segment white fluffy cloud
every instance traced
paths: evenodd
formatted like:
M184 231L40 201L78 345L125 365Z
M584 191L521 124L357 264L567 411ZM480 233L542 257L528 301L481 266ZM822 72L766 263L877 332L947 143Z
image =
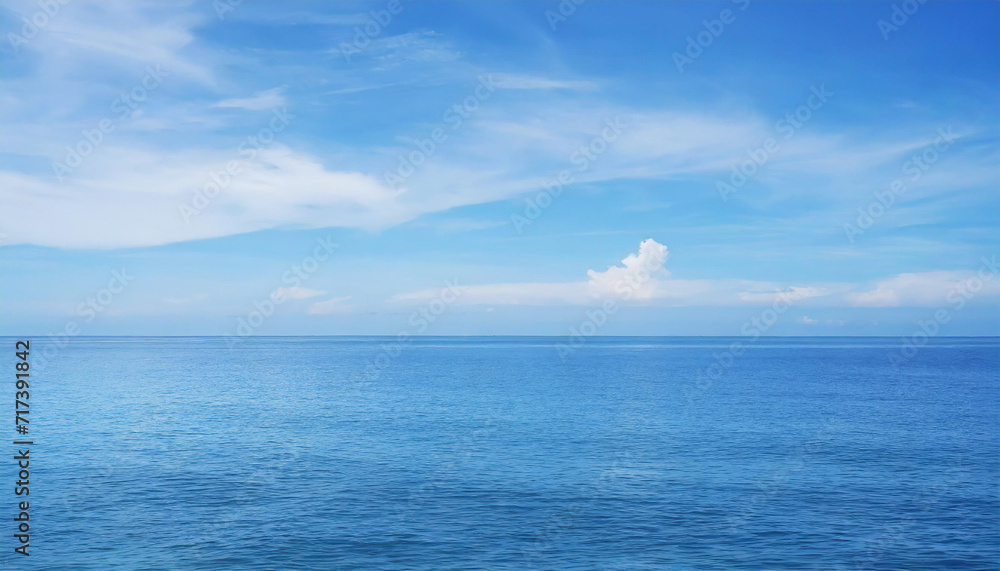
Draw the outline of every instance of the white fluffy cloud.
M797 305L836 307L944 306L949 302L948 295L959 291L966 292L965 297L993 299L1000 295L1000 266L987 260L980 272L933 272L902 274L877 282L874 287L848 283L827 283L809 286L734 279L699 280L674 279L664 267L669 255L668 247L648 238L639 245L638 251L625 257L619 265L612 265L605 271L588 270L589 281L550 283L514 283L463 286L463 295L455 302L462 305L595 305L610 299L624 304L670 306L768 306L780 300ZM439 290L422 290L393 296L391 303L423 302L435 298ZM803 318L801 323L812 324L815 320Z
M671 306L708 305L724 305L728 306L768 304L781 295L797 300L820 296L823 289L796 286L788 287L777 283L742 280L699 280L673 279L665 267L669 254L668 247L648 238L640 244L636 252L625 257L619 265L613 265L603 271L587 270L588 280L578 282L493 284L464 286L462 295L456 303L464 305L592 305L611 300L626 304ZM423 290L394 296L389 302L406 303L427 301L438 295L438 290Z
M668 248L652 239L647 239L640 244L638 252L623 259L621 266L612 266L602 272L590 270L586 273L589 277L588 287L593 297L643 300L655 299L661 290L661 280L669 277L669 273L663 268L669 255Z

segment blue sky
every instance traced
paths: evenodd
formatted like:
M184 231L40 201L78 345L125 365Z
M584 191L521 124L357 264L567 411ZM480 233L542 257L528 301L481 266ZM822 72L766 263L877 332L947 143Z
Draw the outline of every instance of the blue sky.
M910 335L933 319L940 335L996 335L1000 289L998 273L998 5L994 2L573 2L145 3L102 5L75 0L46 13L33 1L0 5L0 197L0 330L5 334L68 335L467 334L569 334L583 327L602 335Z

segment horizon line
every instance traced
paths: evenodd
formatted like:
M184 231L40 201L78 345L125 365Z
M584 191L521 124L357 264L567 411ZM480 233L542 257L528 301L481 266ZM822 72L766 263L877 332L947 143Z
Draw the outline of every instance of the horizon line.
M227 334L219 335L60 335L45 334L41 335L9 335L3 334L0 338L78 338L226 338L249 339L323 337L374 337L399 338L404 334L296 334L240 336ZM907 338L913 335L760 335L755 337L746 335L591 335L582 337L589 339L604 338L714 338L735 339L748 337L757 339L764 338L770 339L791 338L869 338L876 339ZM405 334L409 338L472 337L503 337L568 338L581 337L578 335L505 334L443 334L439 335ZM1000 334L994 335L943 335L930 337L930 339L961 339L980 338L985 339L996 338L1000 339Z

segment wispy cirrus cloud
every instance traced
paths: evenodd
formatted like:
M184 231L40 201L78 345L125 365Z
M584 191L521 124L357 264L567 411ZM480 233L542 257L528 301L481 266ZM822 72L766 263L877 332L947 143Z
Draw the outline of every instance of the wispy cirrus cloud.
M184 298L170 297L163 298L163 303L170 305L184 305L204 301L210 297L206 294L198 294L193 296Z
M308 309L308 314L313 315L327 315L348 313L352 311L353 307L344 303L352 297L346 295L345 297L333 298L329 300L313 303Z
M283 95L284 87L278 87L256 93L254 96L246 98L233 98L220 101L213 105L217 108L232 108L256 111L275 108L287 105L287 98Z
M501 73L467 57L454 37L426 28L375 37L365 50L366 62L323 77L319 94L286 93L283 88L233 90L226 63L235 62L248 70L268 65L258 54L231 55L198 38L207 14L181 7L138 2L116 10L74 2L60 18L31 44L37 59L26 73L10 80L0 115L9 125L0 150L18 154L18 165L41 165L41 169L7 166L0 173L0 195L6 202L0 218L9 242L73 248L151 246L278 228L342 227L382 230L431 213L530 196L566 168L575 174L573 185L605 188L638 182L656 182L661 194L670 199L679 180L714 196L714 184L774 132L779 113L700 102L627 102L600 88L607 80L578 73L540 74L504 65ZM741 192L736 199L757 206L788 203L809 187L810 210L798 215L815 217L820 208L841 216L829 224L838 228L881 187L896 177L907 156L918 151L938 124L872 136L851 126L811 124L776 152L757 176L754 192ZM379 121L377 112L365 117L363 137L349 138L358 125L342 125L334 142L316 143L316 137L283 133L281 142L249 161L219 198L191 224L178 223L176 209L237 153L231 134L234 116L263 122L257 113L286 103L309 127L328 105L340 117L370 97L386 110L382 87L405 86L414 97L428 89L441 101L421 99L414 110L393 110L392 134L368 129ZM76 78L59 72L65 57L87 69L133 70L139 60L162 63L173 76L84 162L69 181L55 182L47 165L64 159L67 148L107 113L43 94L72 93L82 99L111 99L137 79L130 76ZM956 127L963 140L980 138L979 148L956 148L932 168L878 225L888 230L933 220L927 200L956 194L956 188L982 189L1000 181L994 167L998 153L987 144L994 132ZM439 126L448 134L399 190L389 187L383 178ZM453 131L443 114L478 86L477 76L493 73L498 90ZM579 171L581 148L618 116L629 125L601 156ZM952 201L982 202L981 192L956 195ZM298 72L317 75L323 68L302 64ZM406 61L419 71L398 71L396 64ZM261 127L252 123L244 132L253 136ZM315 14L317 20L342 16Z
M498 73L493 75L498 88L504 89L527 90L575 90L590 91L598 89L598 83L588 80L572 80L516 74Z
M583 117L564 109L528 113L514 122L499 122L500 108L473 118L462 129L469 142L440 146L399 191L386 185L382 174L415 147L404 145L354 149L349 156L317 156L289 143L273 143L244 164L226 189L196 221L187 225L177 215L178 204L191 201L195 191L208 183L210 174L225 169L238 150L127 148L109 142L80 166L68 181L59 182L49 173L0 171L0 194L7 204L0 217L11 243L31 243L63 247L121 247L153 245L236 234L277 227L322 227L387 228L423 215L464 206L505 200L540 189L563 169L575 169L575 184L597 184L631 180L702 179L708 195L714 194L714 181L766 133L758 119L675 113L630 114L611 106L605 111ZM611 148L580 173L574 152L606 126L594 117L622 117L628 126ZM796 152L791 163L774 158L771 174L792 178L804 164L809 176L841 176L843 169L830 162L802 162L803 151ZM997 176L986 169L972 169L962 160L936 167L937 178L960 168L959 179L968 179L970 172L979 174L967 184L984 184ZM228 104L235 108L252 109L284 99L282 95L272 94ZM827 143L814 147L824 156L847 150L849 145L833 135ZM892 143L886 161L912 146ZM751 199L760 201L760 191Z
M308 299L326 294L325 291L296 286L294 287L279 287L273 292L273 296L280 299L289 300L297 300Z
M1000 269L997 265L995 256L992 262L992 273L981 274L973 271L936 271L899 274L876 282L872 288L846 295L847 302L856 307L906 307L917 306L928 307L941 306L951 301L950 297L960 293L969 297L994 298L1000 294L1000 278L992 279Z
M196 190L211 182L212 173L224 172L236 152L152 152L144 150L115 148L93 157L64 185L51 178L40 177L0 170L0 197L8 207L0 215L0 226L8 230L12 242L83 248L114 248L130 246L146 246L243 233L289 224L307 227L344 226L378 228L414 217L376 178L355 172L328 170L314 157L298 153L277 144L242 162L239 175L232 176L226 190L187 223L179 208L191 202Z

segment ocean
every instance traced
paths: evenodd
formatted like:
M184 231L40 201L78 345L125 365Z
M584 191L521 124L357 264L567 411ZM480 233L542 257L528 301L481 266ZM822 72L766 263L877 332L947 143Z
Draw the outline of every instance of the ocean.
M4 382L10 435L2 468L4 569L825 569L997 569L1000 564L1000 343L997 338L932 338L920 346L904 346L898 338L594 338L581 344L550 337L420 337L399 344L394 338L354 337L186 338L78 338L65 345L41 338L31 340L31 556L14 554L15 510L14 380ZM4 367L14 370L14 338L5 338Z

